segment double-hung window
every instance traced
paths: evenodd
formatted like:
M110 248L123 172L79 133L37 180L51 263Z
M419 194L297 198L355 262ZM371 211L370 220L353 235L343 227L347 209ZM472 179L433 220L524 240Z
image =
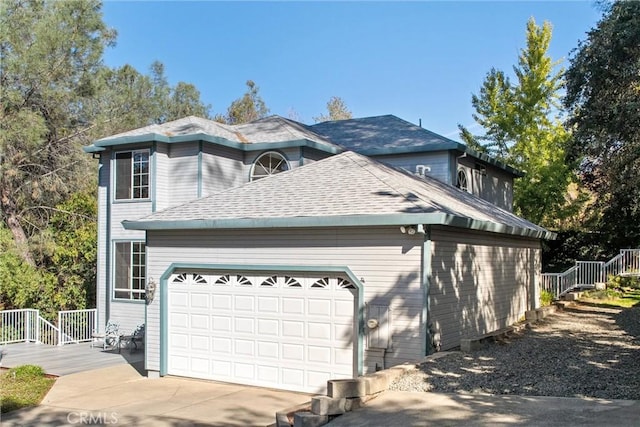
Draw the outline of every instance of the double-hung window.
M145 298L146 268L146 256L145 243L137 241L127 241L125 242L116 242L115 247L114 296L116 299L141 300Z
M150 169L149 162L149 150L137 150L132 151L116 153L115 159L116 163L115 167L116 171L115 186L115 200L145 199L149 199L149 173Z

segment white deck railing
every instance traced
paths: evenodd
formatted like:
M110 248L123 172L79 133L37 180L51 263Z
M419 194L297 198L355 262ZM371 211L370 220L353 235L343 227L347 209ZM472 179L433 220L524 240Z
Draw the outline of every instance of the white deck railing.
M86 310L80 310L60 311L58 315L59 337L58 340L60 346L68 343L74 343L92 341L92 335L96 329L97 309L88 309Z
M620 253L607 262L593 261L577 261L574 266L562 273L542 273L541 289L551 292L557 298L575 289L590 288L595 287L596 283L606 282L611 276L630 275L640 275L640 249L622 249Z
M62 311L58 313L58 322L57 326L40 316L37 309L16 309L0 311L0 344L6 344L20 342L32 342L53 345L60 345L92 340L91 336L96 326L97 309Z

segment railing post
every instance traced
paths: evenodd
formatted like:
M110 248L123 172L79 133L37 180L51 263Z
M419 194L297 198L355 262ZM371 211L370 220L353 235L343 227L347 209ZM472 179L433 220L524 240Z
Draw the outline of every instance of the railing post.
M58 312L58 327L57 334L58 338L57 343L58 346L62 346L63 345L62 338L62 313L60 312Z
M25 312L26 316L25 327L26 327L25 336L25 342L27 342L27 344L30 340L31 312L32 311L27 311Z

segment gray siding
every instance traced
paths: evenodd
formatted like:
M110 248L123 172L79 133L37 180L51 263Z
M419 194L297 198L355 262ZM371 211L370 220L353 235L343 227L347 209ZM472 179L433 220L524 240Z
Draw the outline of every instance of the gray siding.
M461 338L478 336L511 325L523 317L526 310L536 307L538 298L536 285L540 269L540 241L502 235L453 229L434 228L432 235L432 277L430 297L432 331L439 336L441 349L445 350L458 346Z
M171 205L170 193L169 156L169 148L168 144L160 143L156 143L155 159L152 163L152 169L155 165L155 170L152 170L152 176L155 176L155 182L151 182L152 188L152 195L154 191L155 193L156 210L161 210L167 208Z
M513 179L512 175L494 166L482 163L481 166L484 168L484 174L479 167L480 163L471 158L467 157L458 159L458 167L464 169L471 184L471 193L497 206L509 211L513 211Z
M248 181L248 179L243 162L243 154L236 150L230 148L205 144L203 147L202 164L202 197L230 188L236 187Z
M412 173L416 173L417 166L422 165L428 167L428 171L425 171L425 175L427 175L446 183L451 183L450 178L449 156L447 151L434 152L414 154L371 156L376 160L394 167L402 168Z
M145 305L143 301L129 301L111 300L111 312L112 310L111 320L119 323L119 332L122 334L130 334L135 330L138 325L145 323Z
M194 199L198 198L198 162L199 142L188 142L190 143L172 144L169 148L169 170L167 171L169 176L168 202L170 206L181 204ZM160 169L159 174L164 173Z
M364 299L366 303L390 307L392 344L386 355L386 365L391 366L405 361L418 359L424 355L421 326L422 321L423 293L421 286L421 265L422 235L410 237L400 233L397 227L382 228L342 229L316 229L200 231L150 231L148 235L148 276L159 278L173 262L212 264L285 265L322 266L348 266L364 283ZM146 363L149 370L159 370L159 299L158 297L148 306L147 317L148 326ZM365 352L364 367L372 367L383 360L373 359L380 352Z

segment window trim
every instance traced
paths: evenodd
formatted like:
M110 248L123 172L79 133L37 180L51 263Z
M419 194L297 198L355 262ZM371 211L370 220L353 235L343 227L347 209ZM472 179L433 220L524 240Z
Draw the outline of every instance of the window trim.
M290 162L285 155L277 151L269 150L271 151L266 151L257 156L253 161L251 167L249 175L249 181L251 182L259 180L275 174L285 172L291 170ZM269 174L255 178L254 174L257 163L264 157L270 155L275 155L281 158L286 166L286 169L279 171L281 172L273 173Z
M471 188L471 183L469 179L469 176L464 168L458 168L456 176L456 188L457 188L468 193L471 193L472 189ZM461 175L464 176L465 187L464 188L461 184L461 178L460 180Z
M146 282L148 274L146 241L143 239L121 239L112 241L113 253L112 260L111 301L123 302L144 303L146 291ZM127 288L117 288L117 283L118 279L117 275L118 267L118 244L126 244L129 243L129 254L127 278ZM144 264L134 264L134 258L135 254L134 247L135 244L140 244L144 252ZM134 289L133 285L134 281L134 270L136 266L141 267L143 271L141 276L136 276L141 283L139 285L141 288ZM116 292L126 292L130 295L127 297L121 297L117 296ZM133 295L139 295L139 298L134 298Z
M151 149L147 148L143 148L141 149L133 149L114 152L113 159L112 177L113 191L113 199L115 203L130 202L147 201L151 200L152 190L152 156ZM134 158L136 153L143 153L147 155L147 170L146 174L147 178L147 182L146 186L147 192L147 197L133 197L135 185L134 184L135 175L134 168ZM128 186L130 197L126 198L118 198L118 155L129 153L131 154L131 160L130 181ZM140 188L144 188L144 186L139 186Z

